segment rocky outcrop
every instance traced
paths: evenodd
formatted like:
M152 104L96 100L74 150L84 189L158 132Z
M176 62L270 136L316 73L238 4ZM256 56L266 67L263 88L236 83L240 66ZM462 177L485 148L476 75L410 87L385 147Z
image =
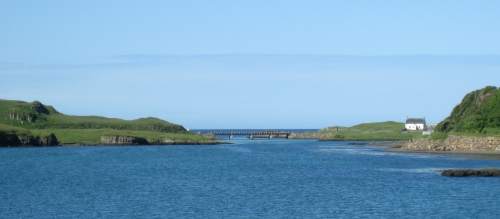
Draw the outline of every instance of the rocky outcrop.
M59 142L57 138L54 134L50 134L47 136L42 136L24 135L20 135L12 133L0 133L0 146L7 147L14 146L12 147L19 146L58 146Z
M21 143L17 135L15 134L8 133L4 133L0 132L0 146L4 146L2 147L9 146L20 146L21 144Z
M100 139L101 144L106 145L206 145L219 144L221 143L215 140L198 141L186 140L174 140L167 138L148 140L144 138L131 136L101 136L101 141Z
M149 145L149 143L146 139L138 137L128 136L101 136L100 142L102 143L100 144L111 145Z
M413 140L402 145L402 149L417 151L445 151L468 152L500 152L500 137L486 137L464 136L457 136L451 135L446 138L447 139L441 140L421 139Z
M39 143L40 141L41 145L52 146L56 146L60 144L56 136L52 133L47 136L41 137Z
M467 177L471 176L482 177L500 177L500 169L448 169L450 170L445 170L441 172L442 177L443 176L452 177Z
M38 101L34 101L31 105L32 110L38 113L44 114L48 114L50 113L47 107L40 102Z
M26 123L34 123L39 119L43 118L47 115L50 114L50 110L56 111L52 107L48 107L37 101L32 102L34 103L24 105L22 106L16 106L9 109L8 116L9 119L17 122L23 125Z

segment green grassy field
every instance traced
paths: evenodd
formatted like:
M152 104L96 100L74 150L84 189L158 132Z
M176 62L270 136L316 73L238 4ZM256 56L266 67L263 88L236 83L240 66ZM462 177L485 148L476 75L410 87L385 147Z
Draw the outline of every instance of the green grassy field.
M60 113L54 107L45 105L38 102L28 102L0 99L0 134L4 133L8 133L20 135L45 136L54 133L61 144L87 144L94 145L100 143L101 136L127 136L144 138L149 142L159 142L190 143L207 143L214 142L213 139L203 136L194 134L189 132L181 126L159 119L150 117L133 120L126 120L114 118L109 118L97 116L73 116Z
M321 130L318 135L320 140L357 140L368 141L403 140L407 140L418 137L422 136L422 132L410 132L402 131L404 127L403 123L388 121L390 122L366 123L357 125L350 127L333 127Z
M26 129L13 126L2 124L0 124L0 133L6 133L17 134L21 134L28 135L32 133L30 131Z

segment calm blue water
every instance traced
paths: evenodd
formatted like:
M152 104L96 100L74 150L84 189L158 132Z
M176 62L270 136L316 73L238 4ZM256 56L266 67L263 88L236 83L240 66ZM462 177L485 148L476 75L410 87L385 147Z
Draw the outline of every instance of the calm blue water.
M424 217L469 218L498 218L500 214L500 178L448 178L439 176L436 170L443 168L472 167L500 167L500 161L469 157L419 154L403 154L384 152L381 148L368 146L351 146L346 142L322 142L295 140L263 140L259 141L237 141L234 145L202 146L94 147L40 148L0 148L0 218L342 218L368 218L389 217L420 218Z

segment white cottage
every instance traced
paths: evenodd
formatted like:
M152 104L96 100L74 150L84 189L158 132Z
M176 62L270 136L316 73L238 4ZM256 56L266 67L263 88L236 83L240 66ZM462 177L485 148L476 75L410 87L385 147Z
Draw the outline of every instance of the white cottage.
M411 131L421 131L426 130L426 123L425 119L419 118L408 118L406 121L405 125L405 129Z

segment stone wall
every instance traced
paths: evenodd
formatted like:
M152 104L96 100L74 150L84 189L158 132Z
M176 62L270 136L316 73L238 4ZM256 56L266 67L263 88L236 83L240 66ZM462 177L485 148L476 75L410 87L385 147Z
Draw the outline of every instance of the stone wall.
M444 140L417 139L406 143L402 146L403 149L419 151L446 151L469 152L500 152L500 137L485 137L463 136L457 136L451 135Z

